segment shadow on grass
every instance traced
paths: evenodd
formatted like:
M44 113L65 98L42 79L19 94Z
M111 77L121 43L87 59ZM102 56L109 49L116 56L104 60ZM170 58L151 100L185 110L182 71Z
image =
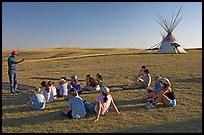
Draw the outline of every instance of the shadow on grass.
M143 127L135 126L134 126L130 128L121 129L116 131L116 132L121 133L202 133L202 118L193 118L185 121L179 122L164 123L155 125L147 125Z
M2 106L9 106L12 105L10 106L15 105L21 105L28 101L31 94L21 94L23 93L15 95L7 94L2 94Z
M191 78L181 79L174 81L176 82L189 83L202 83L202 77L193 77Z
M16 90L25 90L34 89L35 87L36 86L25 85L21 84L18 84L18 89ZM2 89L8 90L10 92L9 82L2 82Z
M2 127L19 127L25 124L31 125L44 122L59 121L60 123L60 121L69 119L69 118L61 113L61 109L64 108L66 108L66 106L62 106L58 107L46 108L43 110L34 110L29 107L24 107L16 108L18 109L14 111L17 112L32 112L36 111L37 114L40 111L46 111L55 110L55 112L48 112L44 114L40 114L36 116L32 116L21 118L3 118L2 121ZM89 119L93 117L95 115L88 112L85 118L82 119ZM5 113L14 112L13 110L5 110L4 109Z
M45 80L58 80L59 82L60 78L61 77L57 78L45 77L44 77L31 77L31 79ZM84 82L86 81L84 80L80 80L80 79L77 81ZM71 79L66 79L67 81L71 81Z
M19 127L25 124L29 124L29 125L45 122L57 120L61 121L67 118L65 117L62 115L61 115L59 111L57 112L51 112L44 114L42 114L34 116L27 117L21 118L3 118L2 121L2 127ZM32 111L36 111L37 114L37 111L36 110L32 110ZM42 111L44 110L39 110Z
M139 109L148 109L145 107L145 103L147 103L147 101L143 99L135 99L131 100L123 100L115 101L115 103L121 112L130 111L135 111ZM158 103L156 107L152 109L156 109L168 107L162 104L163 103Z
M141 105L145 103L145 100L141 99L137 100L136 99L134 100L123 100L115 101L115 103L121 112L130 111L135 111L139 109L144 109L144 105ZM125 107L122 106L125 105Z
M23 107L18 107L11 109L2 109L2 114L6 113L5 114L9 113L13 113L16 112L14 113L23 112L29 112L33 111L30 107L26 106L21 106Z

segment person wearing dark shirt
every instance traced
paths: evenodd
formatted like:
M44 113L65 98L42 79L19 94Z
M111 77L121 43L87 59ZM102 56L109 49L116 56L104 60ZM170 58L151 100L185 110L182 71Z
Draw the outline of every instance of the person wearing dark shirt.
M97 81L89 74L87 75L86 76L86 86L82 89L85 90L89 91L94 90L100 90L100 86L99 86Z

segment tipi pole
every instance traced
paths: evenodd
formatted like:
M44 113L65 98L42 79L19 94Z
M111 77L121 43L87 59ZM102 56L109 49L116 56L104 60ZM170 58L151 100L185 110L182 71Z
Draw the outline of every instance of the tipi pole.
M147 49L145 49L145 50L138 53L137 54L143 53L144 52L155 47L156 46L157 46L162 42L160 42Z

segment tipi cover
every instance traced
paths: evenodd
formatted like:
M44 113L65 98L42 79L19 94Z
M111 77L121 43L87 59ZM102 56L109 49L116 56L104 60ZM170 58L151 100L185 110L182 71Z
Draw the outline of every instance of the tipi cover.
M186 53L186 51L180 46L178 42L176 42L175 38L170 34L168 34L163 40L161 43L160 47L159 47L157 52L155 53Z
M175 29L179 22L180 22L181 18L179 15L181 10L181 8L180 8L176 16L174 18L174 13L171 18L172 19L167 19L160 16L158 16L159 20L158 22L167 33L167 36L164 38L163 39L159 48L158 47L158 51L155 53L161 53L159 54L164 53L186 53L186 52L176 41L172 34L172 33Z

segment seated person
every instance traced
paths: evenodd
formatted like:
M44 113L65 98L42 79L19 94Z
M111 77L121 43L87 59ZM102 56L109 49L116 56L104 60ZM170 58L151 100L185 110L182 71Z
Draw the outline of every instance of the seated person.
M97 81L89 74L87 75L86 76L86 86L82 89L85 90L89 91L94 90L100 90L100 88Z
M140 78L137 76L135 76L134 82L125 87L122 88L124 89L139 89L137 88L141 89L139 88L144 89L145 89L149 87L151 83L151 77L149 73L149 71L150 70L146 69L142 72L144 72L144 76L143 74L142 78Z
M160 82L161 77L159 76L155 76L154 79L154 88L155 89L151 90L148 88L147 87L148 93L145 97L144 95L144 98L145 100L149 100L160 91L162 86Z
M103 79L101 74L99 73L97 73L96 76L96 80L99 86L99 87L103 87L104 85Z
M142 78L143 75L144 77L144 70L147 69L145 65L143 65L140 70L138 74L139 75L137 76Z
M32 109L39 110L41 110L45 108L46 102L45 98L40 88L39 87L35 87L35 89L34 93L30 98L30 99L26 104L32 107Z
M71 80L70 84L71 88L75 88L77 90L78 94L81 94L82 93L82 89L80 84L78 80L76 75L72 75L74 76L70 76Z
M75 88L71 88L69 91L68 96L69 94L68 107L69 108L64 108L62 109L62 113L67 116L67 117L72 119L73 118L84 118L86 116L86 112L84 104L82 98L78 96L77 91Z
M51 90L55 99L57 98L57 89L53 81L51 84Z
M43 91L44 96L45 95L47 96L45 97L47 101L47 103L50 103L55 101L55 99L54 95L56 91L54 91L54 87L52 85L51 81L48 81L47 84L45 94Z
M64 78L61 78L59 82L58 88L58 92L56 93L58 93L58 97L67 97L68 93L68 84Z
M157 104L158 103L160 102L167 106L172 107L176 106L176 99L173 89L171 88L171 84L169 80L166 78L163 78L159 79L162 85L162 87L160 91L161 92L159 92L155 95L154 95L152 100L146 103L145 106L148 108L154 108Z
M99 94L96 98L96 104L95 106L91 104L90 103L85 101L84 104L86 109L90 111L90 112L94 112L96 115L96 120L95 118L94 122L97 122L99 119L101 115L103 115L107 114L110 106L111 104L115 110L118 113L116 114L121 114L118 110L117 106L115 104L111 94L109 92L109 88L105 86L103 87L101 87L100 90L101 91L100 96Z

